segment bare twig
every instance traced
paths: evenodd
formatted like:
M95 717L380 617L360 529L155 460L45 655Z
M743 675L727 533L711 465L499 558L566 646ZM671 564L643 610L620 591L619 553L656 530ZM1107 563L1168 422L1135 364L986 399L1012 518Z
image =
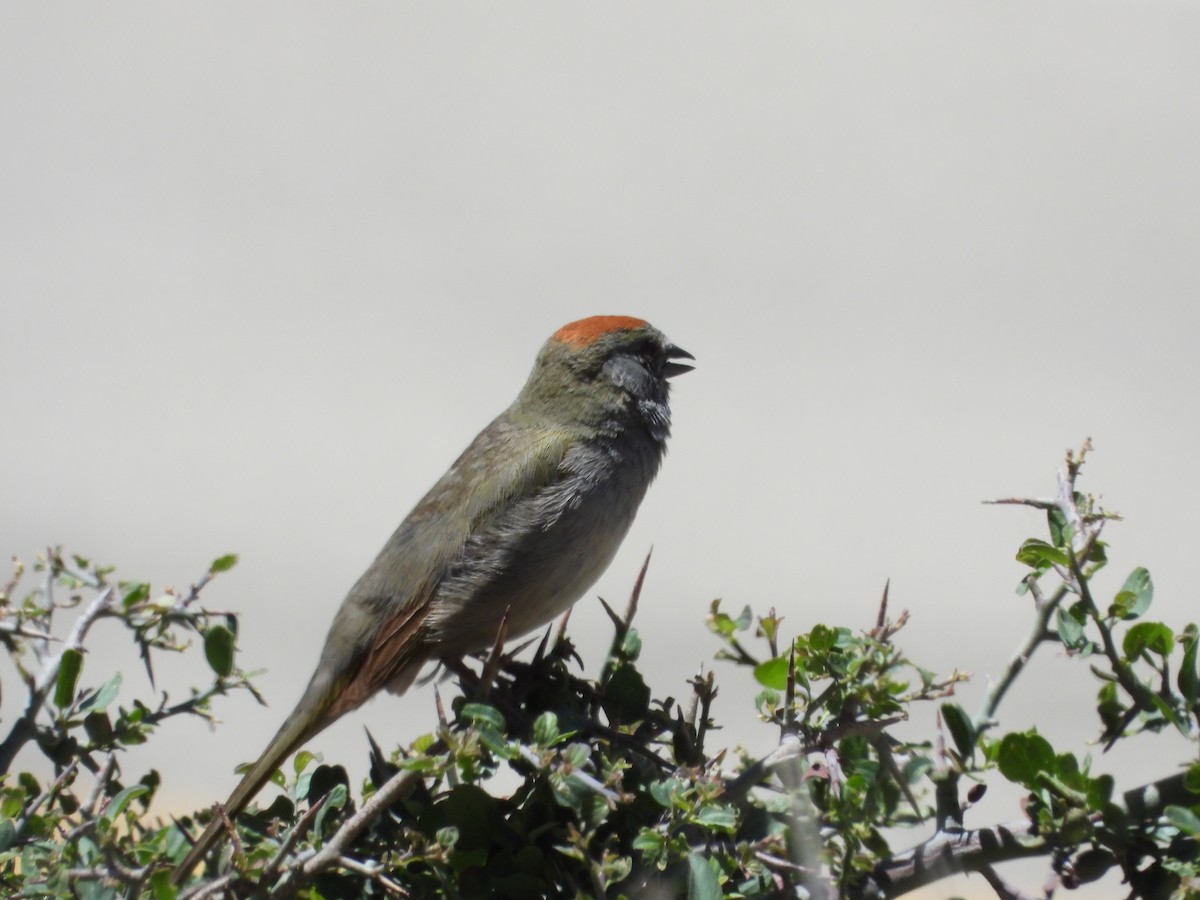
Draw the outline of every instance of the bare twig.
M15 636L31 638L46 643L59 641L60 639L46 632L40 630L34 629L16 622L6 621L0 622L0 633L10 634Z
M174 605L174 608L179 611L185 610L198 599L201 592L214 577L216 573L210 567L189 589L187 593L177 600Z
M1056 508L1058 504L1057 500L1049 499L1023 498L1012 497L1010 498L995 498L982 501L985 505L1022 505L1044 510L1048 510Z
M1009 661L999 679L993 683L987 692L973 721L974 730L978 734L993 726L999 705L1040 644L1053 639L1050 623L1068 592L1066 587L1062 586L1050 597L1039 601L1035 599L1035 617L1033 626Z
M391 894L404 897L410 896L409 892L400 885L383 875L379 867L369 866L354 859L343 855L338 857L337 864L341 867L357 873L369 878L377 883Z
M277 852L264 869L259 881L259 895L263 895L265 886L270 884L275 875L279 870L284 860L307 830L320 812L328 804L331 794L327 793L316 803L311 805L285 836Z
M421 774L402 770L387 781L354 815L347 819L322 849L300 866L288 870L271 896L277 898L293 897L302 885L310 881L319 873L337 864L345 851L361 833L421 778Z
M796 873L804 873L807 871L801 866L788 860L770 854L764 851L756 850L753 854L755 858L759 860L772 869L779 869Z

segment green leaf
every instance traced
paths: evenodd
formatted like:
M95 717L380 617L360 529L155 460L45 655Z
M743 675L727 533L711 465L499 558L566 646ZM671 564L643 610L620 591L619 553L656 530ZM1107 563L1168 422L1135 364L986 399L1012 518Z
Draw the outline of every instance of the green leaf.
M680 805L686 805L686 800L680 799L682 784L676 778L668 778L660 781L651 782L648 789L651 797L663 807L669 809L676 805L678 799Z
M123 608L128 609L148 599L150 594L150 587L149 583L143 582L122 582L118 585L124 592L121 602Z
M759 626L755 636L765 637L768 641L774 641L778 632L779 619L773 612L759 619Z
M1069 567L1070 561L1068 554L1062 550L1044 541L1036 539L1028 539L1022 545L1015 556L1018 561L1036 570L1044 570L1055 564Z
M213 561L210 565L210 572L217 573L227 571L234 567L238 561L238 554L226 554Z
M1122 589L1117 593L1109 610L1109 616L1122 619L1137 618L1147 610L1153 600L1153 585L1149 572L1144 568L1138 567L1128 576Z
M152 897L156 900L174 900L179 892L171 883L171 872L168 868L152 873L149 879Z
M1191 765L1186 771L1184 775L1184 787L1191 793L1196 794L1200 794L1200 762Z
M711 601L709 614L706 623L710 631L720 636L725 637L731 636L736 631L736 623L727 614L720 610L720 599Z
M1183 832L1193 836L1200 835L1200 817L1186 807L1175 805L1167 805L1164 811L1165 818Z
M742 611L734 622L735 627L739 631L746 631L749 627L753 620L753 615L750 605L745 605Z
M1145 650L1166 658L1174 649L1174 637L1172 632L1165 624L1153 622L1141 622L1132 626L1126 633L1123 640L1123 651L1127 659L1133 660L1138 658Z
M506 729L506 722L502 714L496 709L490 705L477 703L468 703L463 706L459 713L459 718L474 723L488 726L503 733Z
M1083 624L1076 616L1073 609L1069 610L1060 605L1057 610L1057 632L1062 644L1069 649L1079 649L1089 642L1085 639Z
M1105 726L1105 735L1114 736L1122 727L1122 721L1127 708L1120 702L1115 683L1110 682L1102 685L1097 696L1097 712L1102 722ZM1095 666L1092 671L1096 671Z
M122 682L122 675L118 672L86 700L81 706L81 711L98 710L103 710L117 698Z
M642 645L641 639L636 629L631 627L627 631L624 637L621 648L621 655L628 660L636 660L640 653Z
M788 657L780 656L759 664L754 670L754 677L762 686L778 690L782 690L786 688L789 663Z
M1059 507L1053 506L1047 510L1047 524L1053 547L1062 548L1067 546L1071 537L1071 532L1066 515Z
M832 649L837 636L835 630L821 624L818 624L813 627L808 636L808 643L814 653L825 653Z
M318 813L314 822L314 829L317 834L322 834L324 822L327 816L344 807L348 796L346 784L337 783L328 791L328 799Z
M691 853L688 858L689 871L688 884L688 900L720 900L723 896L715 868L715 862L698 853Z
M737 820L736 810L732 807L717 803L712 803L702 808L696 816L694 821L711 829L724 831L732 833L736 830Z
M205 655L211 669L220 677L227 677L232 673L235 647L235 639L232 631L224 625L217 624L210 627L204 631L204 643Z
M517 748L509 744L501 732L485 725L480 725L477 732L482 745L501 758L508 759L514 758L517 754Z
M74 698L76 686L82 669L82 654L77 649L67 648L62 653L58 672L54 697L54 703L60 709L68 707Z
M1032 788L1040 772L1053 772L1055 768L1055 755L1051 746L1047 741L1035 732L1013 732L1004 736L997 751L997 763L1002 775L1009 780Z
M1086 785L1087 803L1092 810L1100 810L1108 804L1111 798L1115 782L1111 775L1105 774L1093 779L1086 779Z
M0 821L0 853L10 849L16 841L17 835L15 824L11 819L6 818Z
M587 763L590 758L590 745L582 742L569 744L562 752L562 756L565 762L575 769L582 769Z
M9 791L4 795L0 795L0 818L11 818L21 815L27 800L39 795L41 791L25 789L24 791Z
M666 843L666 837L659 832L645 827L633 840L633 848L640 851L649 856L655 857L664 850Z
M534 743L541 746L550 746L557 741L559 734L557 715L553 712L547 711L542 713L534 723L533 732Z
M110 822L118 818L128 805L130 801L149 792L149 786L142 784L137 784L124 789L115 796L105 811L104 815Z
M965 761L971 758L973 754L977 737L973 724L970 718L961 707L953 703L944 703L941 707L942 718L950 732L961 759Z
M293 768L296 775L300 775L307 767L312 762L318 759L317 755L307 750L302 750L296 754L293 763Z
M1189 624L1181 637L1185 650L1177 678L1177 686L1189 707L1194 705L1200 694L1200 673L1198 673L1198 649L1200 645L1195 624Z

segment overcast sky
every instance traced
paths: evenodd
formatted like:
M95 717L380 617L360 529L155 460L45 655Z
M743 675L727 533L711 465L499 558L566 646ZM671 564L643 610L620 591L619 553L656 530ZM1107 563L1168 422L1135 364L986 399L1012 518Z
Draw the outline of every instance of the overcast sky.
M167 782L160 802L193 808L226 797L237 763L255 758L301 692L337 603L395 526L480 427L513 399L542 341L562 323L598 312L643 316L697 357L697 371L675 382L672 450L620 555L572 618L586 661L597 664L608 634L596 594L622 602L650 545L656 548L639 621L656 690L677 695L717 648L702 624L710 600L782 611L792 632L822 622L866 628L888 577L894 606L912 611L905 646L926 667L976 673L961 699L970 710L1027 629L1014 549L1042 526L1036 513L980 505L989 496L1051 493L1063 451L1091 434L1097 447L1082 484L1128 517L1106 534L1115 547L1101 593L1116 591L1131 567L1148 565L1157 585L1155 613L1176 625L1194 616L1200 310L1200 8L1185 2L926 2L842 4L9 3L0 8L0 405L7 432L0 454L0 550L29 559L50 543L119 565L120 576L184 586L223 552L242 556L206 599L241 613L241 663L259 669L269 711L240 696L217 705L225 727L173 722L151 746ZM1033 666L1003 710L1005 727L1038 726L1064 749L1078 749L1098 728L1087 706L1097 686L1083 665L1048 655ZM310 745L365 772L364 725L393 746L433 727L431 689L375 700ZM777 736L754 722L751 685L720 664L723 738L765 749ZM1168 773L1189 749L1145 740L1098 763L1126 786ZM123 702L150 690L124 641L96 648L126 666ZM102 657L91 659L84 676L104 677Z

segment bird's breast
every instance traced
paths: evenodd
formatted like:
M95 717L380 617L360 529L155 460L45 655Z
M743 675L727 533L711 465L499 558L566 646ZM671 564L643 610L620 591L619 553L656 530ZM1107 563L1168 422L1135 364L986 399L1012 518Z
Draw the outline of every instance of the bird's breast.
M458 655L486 648L494 642L499 623L507 612L507 634L511 639L555 619L584 594L608 567L633 521L641 501L658 468L662 449L650 446L620 449L601 446L574 449L564 460L557 479L517 501L469 538L462 554L435 593L429 621L431 642L437 655Z

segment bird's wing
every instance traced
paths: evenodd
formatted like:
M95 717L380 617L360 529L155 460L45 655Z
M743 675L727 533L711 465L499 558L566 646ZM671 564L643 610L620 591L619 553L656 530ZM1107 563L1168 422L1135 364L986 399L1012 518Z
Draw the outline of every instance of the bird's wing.
M402 693L437 649L424 641L424 625L440 582L463 556L472 535L489 530L514 503L545 490L560 478L562 463L576 438L564 429L519 427L502 416L482 432L403 522L350 593L337 617L346 620L346 630L367 639L357 646L358 663L339 667L349 676L329 707L329 721L352 709L384 687ZM329 641L340 627L336 620Z

